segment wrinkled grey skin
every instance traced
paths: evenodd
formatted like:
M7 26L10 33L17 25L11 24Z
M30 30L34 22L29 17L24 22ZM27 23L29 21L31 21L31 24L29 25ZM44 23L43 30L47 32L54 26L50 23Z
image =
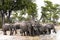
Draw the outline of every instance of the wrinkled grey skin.
M14 31L16 35L17 33L17 29L20 29L20 23L17 22L12 24L13 28L12 26L13 30L13 33Z
M15 23L12 24L14 29L13 32L15 31L15 34L17 34L17 29L20 29L20 23L15 22Z
M33 21L20 21L22 22L18 22L14 23L14 27L17 29L15 30L20 29L20 33L23 35L29 35L30 36L34 34L34 30L36 30L32 28L35 26L35 22Z
M40 23L36 21L32 21L32 25L33 29L32 27L32 33L33 35L37 35L46 34L46 33L48 29L46 28L44 28L46 27L41 24L38 24Z
M20 24L20 28L25 31L25 29L26 29L27 35L29 35L29 36L34 36L35 34L37 34L38 31L35 21L31 20L30 21L24 21L23 23ZM22 24L24 24L23 28L22 28ZM27 26L24 28L25 25ZM24 29L23 28L24 28ZM27 29L26 28L27 28ZM28 30L28 31L27 31Z
M54 25L50 24L46 24L45 26L41 24L38 23L38 22L31 20L29 21L23 21L16 23L14 23L14 25L16 29L19 28L20 29L20 33L23 35L33 35L46 34L50 34L52 29L53 29L56 34L56 31L54 27Z
M35 29L34 29L36 33L35 35L41 35L41 34L46 34L47 30L49 29L45 28L45 26L41 24L40 24L37 22L35 23ZM36 29L36 30L35 29Z
M31 30L31 34L33 37L36 33L37 35L38 30L37 32L38 28L37 30L36 22L34 20L30 20L31 25L32 23Z
M23 35L26 35L25 32L27 33L28 29L28 27L25 21L24 22L20 22L20 28L23 32Z
M41 25L39 28L39 33L42 34L46 34L48 30L45 26Z
M26 23L28 28L27 35L31 36L32 34L32 25L28 20Z
M16 25L15 24L11 24L12 26L12 30L14 34L14 31L16 35L17 33Z
M16 27L17 30L17 27L20 28L20 33L23 35L31 35L31 23L28 21L22 21L14 24Z
M12 29L12 25L8 23L6 23L2 25L2 29L4 33L4 35L7 35L6 31L10 30L8 31L10 31L10 35L13 35Z
M49 24L43 25L36 22L34 27L33 28L37 34L50 34L51 32L51 30L54 30L52 31L56 33L56 30L53 24Z
M32 34L33 36L41 34L38 32L40 31L39 27L40 29L40 24L36 21L32 20L30 21L32 25Z
M46 24L45 27L46 28L48 29L47 33L50 34L51 32L51 30L54 30L52 31L56 33L56 30L53 24Z
M33 26L33 32L35 35L48 34L51 33L49 31L50 29L49 27L47 27L47 25L42 25L42 24L39 24L39 22L36 21L33 21L32 26ZM48 25L51 26L52 29L52 25ZM55 30L55 28L53 28ZM49 33L48 32L49 32Z

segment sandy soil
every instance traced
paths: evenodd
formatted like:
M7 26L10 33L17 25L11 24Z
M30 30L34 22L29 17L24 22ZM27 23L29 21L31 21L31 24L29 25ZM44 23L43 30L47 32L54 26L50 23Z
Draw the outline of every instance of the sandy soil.
M7 35L3 35L3 33L4 32L0 31L0 40L60 40L60 26L55 26L55 27L57 31L57 33L56 34L52 32L51 33L50 35L46 35L34 36L35 37L29 36L21 36L19 32L19 29L18 32L15 36L15 32L14 35L10 36L9 33L11 32L7 31Z

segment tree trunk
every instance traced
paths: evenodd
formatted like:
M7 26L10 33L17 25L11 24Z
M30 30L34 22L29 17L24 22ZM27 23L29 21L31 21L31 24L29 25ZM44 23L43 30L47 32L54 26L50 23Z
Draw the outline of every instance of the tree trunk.
M1 10L2 22L2 26L4 23L5 19L4 16L5 18L4 12L5 11Z
M8 13L7 18L9 23L10 22L11 22L10 16L11 14L11 10L9 10Z

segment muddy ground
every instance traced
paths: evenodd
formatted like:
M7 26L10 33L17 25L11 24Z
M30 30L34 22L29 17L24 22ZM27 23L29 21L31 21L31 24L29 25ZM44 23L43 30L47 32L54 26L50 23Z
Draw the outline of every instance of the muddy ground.
M7 34L9 35L3 35L3 33L4 32L0 31L0 40L60 40L60 26L55 26L55 27L57 31L57 33L56 34L52 32L51 33L50 35L42 35L31 37L33 36L21 36L19 32L19 30L17 30L18 32L15 36L15 32L14 35L10 36L9 33L11 32L7 31Z

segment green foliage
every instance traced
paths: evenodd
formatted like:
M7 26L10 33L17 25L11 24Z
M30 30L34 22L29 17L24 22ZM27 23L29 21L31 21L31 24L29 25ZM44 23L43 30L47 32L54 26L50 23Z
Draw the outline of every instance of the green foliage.
M50 22L52 21L57 22L57 21L59 18L59 16L58 16L60 12L60 9L58 4L53 4L52 2L48 1L43 1L45 2L45 6L40 7L42 8L42 13L41 11L42 14L41 19L45 21L47 20L47 22L51 21Z
M37 7L35 3L31 3L29 6L29 8L27 10L28 15L30 15L35 19L36 16L37 18L37 11L36 7Z
M14 20L17 18L21 21L21 20L27 20L30 19L31 16L35 19L37 17L37 9L36 8L37 7L35 3L33 3L34 0L16 0L15 2L14 0L0 0L0 11L3 10L3 14L5 16L1 17L1 19L4 19L5 18L5 20L4 20L6 22L9 21L9 17L10 17L12 11L15 11L15 14L14 13L12 18ZM30 17L25 18L22 15L28 14ZM21 11L20 16L18 16L18 13L16 11L19 11L19 10ZM7 17L7 18L5 18L6 15L9 14ZM7 10L8 10L8 11ZM8 12L8 13L7 12ZM7 14L6 14L7 13ZM4 17L4 18L3 17ZM3 21L2 22L3 22Z

